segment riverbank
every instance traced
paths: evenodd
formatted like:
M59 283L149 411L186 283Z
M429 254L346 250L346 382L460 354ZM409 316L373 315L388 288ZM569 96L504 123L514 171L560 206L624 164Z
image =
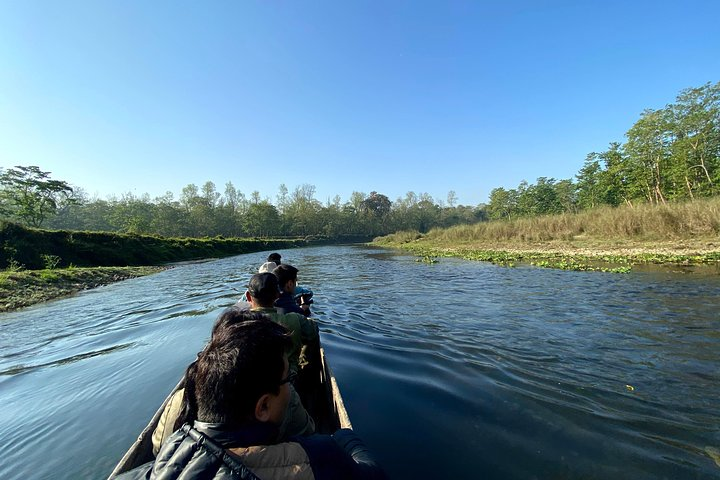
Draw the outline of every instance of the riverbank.
M517 263L529 263L537 266L573 270L595 270L625 273L639 266L658 265L683 268L683 272L696 269L709 270L720 269L720 196L685 202L656 205L644 204L623 206L614 208L605 206L580 212L487 221L469 225L460 225L444 229L434 229L425 234L411 231L401 232L374 239L372 245L403 249L419 255L421 260L432 262L434 257L453 256L513 266Z
M68 295L84 290L128 279L147 275L171 268L167 266L143 266L141 267L110 267L76 268L45 270L5 271L0 273L0 312L14 310L52 299Z
M452 243L407 232L376 238L371 245L401 249L419 256L418 260L433 263L437 257L456 257L473 260L486 261L510 267L525 263L540 267L584 271L600 271L624 273L643 266L654 265L687 272L695 270L708 271L708 266L720 274L720 239L713 237L656 241L621 239L615 240L580 238L569 240L535 241L529 242L507 240L502 242L492 241L469 241Z
M205 238L166 237L108 232L62 231L36 229L8 223L0 225L0 268L15 270L23 269L34 270L47 268L112 266L116 267L158 265L175 262L224 257L260 251L286 249L331 242L335 239L317 237L295 238L231 238L219 237Z
M0 268L5 269L0 271L0 311L13 310L87 289L164 270L172 263L195 261L270 250L280 250L332 243L367 241L367 237L361 239L349 236L342 237L264 238L168 238L158 236L99 232L60 231L36 229L9 223L0 223Z

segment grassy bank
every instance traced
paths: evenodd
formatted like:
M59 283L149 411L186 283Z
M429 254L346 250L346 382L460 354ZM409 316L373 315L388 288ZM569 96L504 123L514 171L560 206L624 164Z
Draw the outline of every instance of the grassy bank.
M124 234L100 232L56 231L27 228L13 224L0 224L0 270L0 305L0 311L12 310L89 288L156 272L164 269L163 265L174 262L223 257L268 250L279 250L297 247L337 242L367 241L367 238L324 238L320 237L287 239L227 238L166 238L157 236Z
M627 272L634 266L649 264L689 266L707 264L720 265L720 197L684 203L659 206L641 205L633 207L601 208L576 214L567 214L510 220L495 221L433 230L423 235L416 232L402 232L374 239L373 244L398 248L413 252L428 262L434 257L455 256L470 259L488 261L509 266L524 262L546 267L576 270L595 270Z
M12 224L2 224L0 228L0 269L37 269L61 267L130 266L159 265L172 262L221 257L273 249L284 249L320 243L329 239L273 239L243 238L168 238L157 236L100 232L56 231L27 228Z
M154 266L146 267L105 267L60 269L54 270L10 271L0 272L0 312L12 310L91 288L127 279L146 275L163 270L168 267Z

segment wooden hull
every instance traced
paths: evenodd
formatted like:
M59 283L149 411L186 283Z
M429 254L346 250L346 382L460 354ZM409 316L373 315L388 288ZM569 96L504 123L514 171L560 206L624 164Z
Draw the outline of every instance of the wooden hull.
M306 370L302 373L296 386L305 406L316 422L316 432L326 434L331 434L340 428L352 428L338 385L325 356L324 349L319 348L317 367ZM108 479L153 460L154 456L152 452L152 436L166 405L175 391L183 386L185 380L181 380L155 413L150 421L116 466Z

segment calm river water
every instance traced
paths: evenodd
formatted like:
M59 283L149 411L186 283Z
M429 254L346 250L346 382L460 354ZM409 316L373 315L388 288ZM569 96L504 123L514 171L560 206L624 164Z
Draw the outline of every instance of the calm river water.
M413 257L386 250L346 246L281 251L284 260L301 268L300 283L315 290L315 316L320 321L323 341L355 429L375 453L392 478L605 479L665 479L720 478L720 468L711 457L720 449L720 275L665 273L609 274L559 271L529 267L505 268L486 263L443 258L438 264L417 263ZM69 479L106 477L208 338L212 322L225 307L232 304L266 254L259 253L178 267L152 276L127 281L12 313L0 314L0 479Z

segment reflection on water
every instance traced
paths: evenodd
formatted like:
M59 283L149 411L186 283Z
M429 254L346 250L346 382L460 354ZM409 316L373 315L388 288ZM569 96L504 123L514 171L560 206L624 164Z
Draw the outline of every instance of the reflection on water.
M362 247L322 247L280 252L301 269L299 281L315 290L314 312L354 426L394 478L718 478L720 470L712 453L720 451L720 282L718 275L682 275L648 271L625 275L502 267L447 258L432 266L393 252ZM107 475L208 338L212 323L221 310L233 302L265 255L260 253L184 266L148 277L134 279L0 317L0 439L23 439L6 443L0 478L100 478Z

